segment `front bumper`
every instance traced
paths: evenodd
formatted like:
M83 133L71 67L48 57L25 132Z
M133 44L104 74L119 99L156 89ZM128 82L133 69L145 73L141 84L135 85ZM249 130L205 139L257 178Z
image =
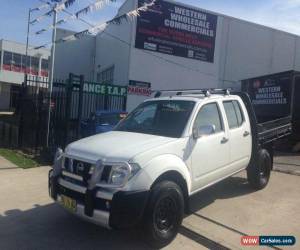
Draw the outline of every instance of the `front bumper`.
M55 201L61 204L61 195L64 195L76 200L76 208L74 214L83 219L106 228L119 229L132 227L138 224L142 219L147 202L148 201L149 191L136 191L132 192L118 191L113 193L99 187L95 187L93 190L89 190L85 187L74 184L65 180L59 176L54 177L51 169L49 175L49 194Z

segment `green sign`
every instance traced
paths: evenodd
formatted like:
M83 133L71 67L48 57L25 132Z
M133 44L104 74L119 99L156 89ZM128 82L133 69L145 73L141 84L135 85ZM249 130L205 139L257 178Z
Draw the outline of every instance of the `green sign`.
M127 95L127 86L111 85L107 84L103 84L91 82L85 82L83 87L83 91L87 93L91 93L103 95L118 96L122 97ZM78 90L78 87L76 87L76 90Z

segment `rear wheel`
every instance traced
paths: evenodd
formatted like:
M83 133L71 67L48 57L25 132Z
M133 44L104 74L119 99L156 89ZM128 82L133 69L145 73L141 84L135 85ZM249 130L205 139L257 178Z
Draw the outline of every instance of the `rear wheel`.
M260 190L266 187L269 181L271 173L272 167L272 159L269 153L266 149L260 149L257 156L257 161L252 165L249 166L247 170L247 175L248 181L253 188L257 190Z
M184 200L183 196L182 191L179 186L175 183L170 181L162 181L154 186L152 190L150 199L146 211L144 221L144 236L146 240L150 245L154 247L159 248L163 247L170 243L176 236L179 228L182 222L184 210Z

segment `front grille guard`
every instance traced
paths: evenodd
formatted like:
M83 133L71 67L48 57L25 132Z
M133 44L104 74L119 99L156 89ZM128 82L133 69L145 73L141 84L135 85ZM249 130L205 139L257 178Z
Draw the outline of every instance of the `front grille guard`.
M87 182L87 188L88 190L92 190L96 188L96 187L111 188L117 189L122 188L125 186L128 181L129 177L129 175L124 179L124 183L121 184L123 185L116 185L105 183L100 183L101 178L105 167L108 166L118 165L122 165L128 168L128 173L130 174L132 170L130 165L126 162L113 162L115 163L105 162L105 165L102 160L98 160L95 165L93 172L90 178ZM63 170L64 159L69 156L64 154L62 150L58 150L54 163L53 170L53 178L57 178L63 174Z

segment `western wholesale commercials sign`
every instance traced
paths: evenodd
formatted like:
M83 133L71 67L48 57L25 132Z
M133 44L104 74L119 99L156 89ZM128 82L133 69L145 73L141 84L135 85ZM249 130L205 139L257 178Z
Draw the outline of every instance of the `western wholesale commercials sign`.
M146 11L145 12L141 12L137 19L137 23L135 47L139 49L143 49L181 57L189 58L212 63L214 59L215 44L218 18L217 16L206 12L186 7L165 1L160 0L156 0L155 4ZM147 0L138 0L139 7L148 2Z

